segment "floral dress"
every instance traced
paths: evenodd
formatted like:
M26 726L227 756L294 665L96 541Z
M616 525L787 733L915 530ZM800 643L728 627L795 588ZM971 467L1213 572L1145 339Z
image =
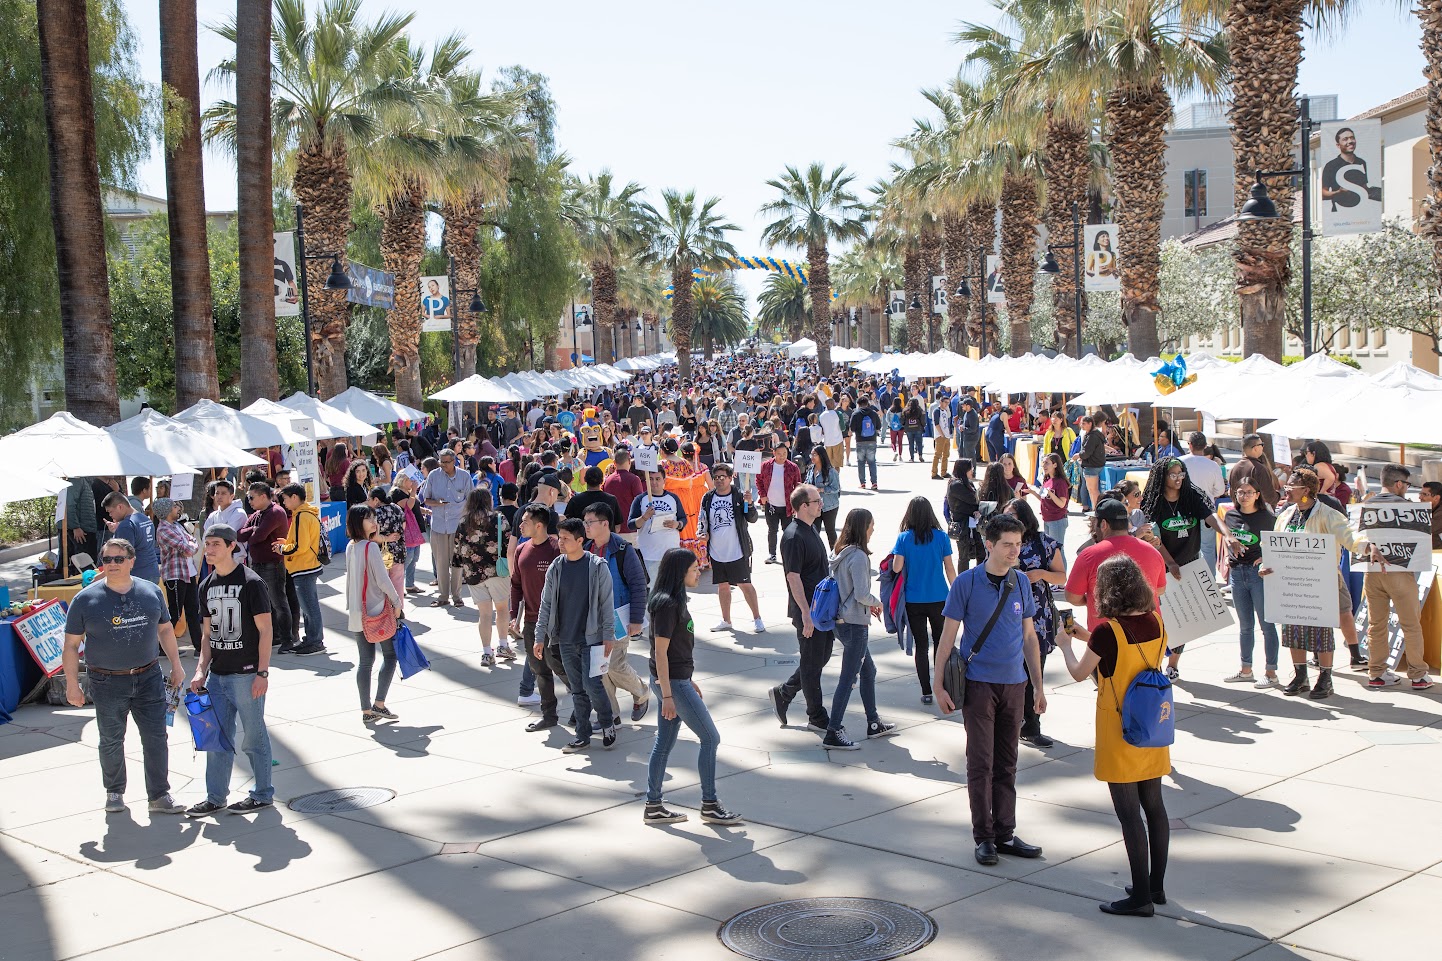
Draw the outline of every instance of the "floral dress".
M504 524L503 516L493 512L485 512L477 520L468 516L463 518L457 530L452 565L460 568L462 581L468 585L476 585L497 575L497 562L500 555L499 550L498 526Z
M1033 620L1042 653L1049 653L1055 646L1057 611L1052 597L1050 584L1040 580L1030 584L1036 609ZM1054 539L1040 532L1035 536L1023 540L1017 568L1023 572L1034 570L1049 570L1060 546Z
M390 568L392 564L404 564L406 560L406 552L405 537L406 529L404 508L394 504L384 504L374 509L374 513L378 528L378 533L383 536L394 534L402 535L400 539L382 545L386 551L386 568Z

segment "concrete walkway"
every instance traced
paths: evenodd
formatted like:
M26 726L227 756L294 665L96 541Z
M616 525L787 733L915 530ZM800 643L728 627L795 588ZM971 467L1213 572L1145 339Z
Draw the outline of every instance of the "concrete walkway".
M796 655L778 566L757 567L767 633L707 634L718 615L712 588L693 597L699 682L722 736L719 793L748 823L721 829L700 824L695 743L685 732L671 759L667 798L693 818L665 829L641 824L641 802L655 719L626 725L614 750L561 755L567 732L525 733L530 710L516 706L518 667L481 668L473 605L456 613L418 606L408 613L434 668L394 687L389 701L400 721L363 726L352 674L356 646L344 629L342 564L334 562L322 590L330 655L277 658L267 705L279 802L326 788L388 787L394 800L346 815L302 815L281 804L255 817L151 818L145 810L138 738L130 737L129 811L104 815L93 711L26 706L0 733L0 959L151 959L191 953L216 961L274 956L288 959L735 959L715 938L719 924L743 908L806 895L891 898L931 913L940 933L915 959L1349 959L1382 961L1425 956L1442 882L1442 696L1395 688L1373 694L1344 669L1335 696L1319 703L1220 682L1237 667L1235 630L1189 644L1181 666L1175 771L1164 792L1174 828L1166 905L1154 920L1104 917L1095 903L1116 898L1130 878L1106 787L1092 777L1094 689L1069 681L1058 655L1048 665L1050 751L1022 745L1018 834L1045 847L1045 858L982 869L972 860L961 726L920 704L913 666L890 636L873 634L881 711L902 733L829 758L814 733L779 726L764 696ZM842 510L864 505L877 514L876 557L886 553L908 496L924 492L939 506L943 486L923 466L895 465L882 452L882 493L846 493ZM180 726L171 737L172 788L186 804L203 797L204 761ZM242 755L233 780L237 798L251 779ZM853 732L863 721L857 697L847 713ZM1086 535L1074 517L1068 556ZM829 695L840 663L836 656L823 679Z

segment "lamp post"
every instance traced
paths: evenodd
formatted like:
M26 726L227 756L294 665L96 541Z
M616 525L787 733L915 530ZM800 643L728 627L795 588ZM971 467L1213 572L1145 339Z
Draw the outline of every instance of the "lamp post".
M932 290L934 282L934 275L928 272L927 279L928 305L923 308L919 293L914 295L909 307L913 309L924 310L927 330L927 338L928 352L934 351L934 336L932 307L930 303L933 295Z
M340 253L307 254L304 227L303 205L297 204L295 208L297 225L296 232L299 251L298 256L301 262L299 272L301 307L305 345L305 358L308 392L311 396L316 396L317 388L313 364L313 350L308 302L308 292L306 264L307 260L331 258L332 262L331 270L324 286L326 290L348 290L351 285L349 278L340 265Z
M1079 201L1072 204L1073 242L1066 244L1048 244L1045 256L1039 268L1039 272L1054 275L1060 274L1060 267L1053 254L1053 250L1071 250L1073 254L1074 280L1075 284L1074 297L1074 312L1076 335L1076 356L1079 360L1082 355L1083 297L1082 260L1083 237Z
M462 380L460 360L459 325L460 297L468 292L473 295L468 307L471 314L481 314L489 312L479 294L479 289L459 288L455 267L455 260L452 256L448 261L448 273L451 290L452 322L452 345L453 373L456 381Z
M982 287L982 295L980 299L980 351L983 356L987 355L986 336L986 309L987 297L985 263L985 245L978 245L978 272L974 274L962 274L956 295L965 299L971 299L972 293L969 281L975 279Z
M1300 177L1302 201L1302 282L1303 356L1310 356L1312 352L1312 318L1311 249L1314 236L1312 218L1310 137L1314 129L1320 125L1310 117L1310 99L1302 96L1299 100L1299 127L1301 135L1301 162L1298 168L1280 171L1256 170L1249 200L1244 203L1237 216L1238 221L1254 221L1277 220L1283 217L1270 197L1264 182L1268 179ZM1290 218L1291 210L1284 215Z

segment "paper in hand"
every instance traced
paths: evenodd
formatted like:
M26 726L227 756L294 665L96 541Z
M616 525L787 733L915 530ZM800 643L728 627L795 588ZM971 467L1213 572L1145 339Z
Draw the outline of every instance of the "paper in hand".
M609 658L604 649L604 645L595 645L588 649L591 653L591 662L589 666L589 676L596 677L604 676L608 668Z

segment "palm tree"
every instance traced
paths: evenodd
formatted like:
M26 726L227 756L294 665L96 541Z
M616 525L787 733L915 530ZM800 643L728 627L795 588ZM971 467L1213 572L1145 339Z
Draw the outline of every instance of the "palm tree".
M856 307L865 310L870 317L877 318L868 331L863 325L862 346L866 349L879 352L889 338L883 337L883 329L889 330L888 300L897 278L901 276L901 268L890 245L872 235L865 242L853 245L839 258L836 267L836 287L840 295L838 302L842 307Z
M360 20L360 0L326 0L311 23L303 0L275 0L272 64L274 142L288 172L293 170L293 189L298 204L304 208L307 254L345 256L351 219L352 186L351 151L370 144L381 129L380 112L387 108L419 110L420 94L413 86L398 82L390 66L414 14L387 14L373 24ZM330 397L346 389L345 346L349 310L344 292L324 289L331 262L320 258L304 264L311 318L311 337L317 382L323 397ZM221 101L206 111L207 136L237 147L234 103ZM228 81L235 79L236 63L230 59L217 66L211 76ZM221 36L235 42L236 27L233 21L218 29Z
M66 403L71 414L101 427L120 420L105 247L105 232L100 189L86 0L48 0L37 4L40 53L48 141L51 214L55 237L63 341Z
M1112 161L1119 230L1118 255L1122 287L1122 321L1127 325L1130 351L1138 357L1155 356L1160 348L1157 327L1159 308L1160 232L1165 192L1165 136L1172 119L1171 91L1219 93L1226 64L1225 42L1207 18L1183 16L1178 0L1085 0L1089 8L1086 22L1062 32L1049 48L1038 53L1020 71L1021 80L1036 89L1055 84L1105 91L1105 116Z
M749 332L745 297L728 277L721 275L708 275L697 280L693 288L696 314L694 334L703 344L704 357L708 362L713 359L715 345L729 346L738 344L745 339Z
M757 334L766 339L781 334L793 342L801 339L810 310L809 287L798 278L778 273L769 273L764 281L762 289L758 297Z
M277 399L280 391L276 339L276 321L272 281L274 242L274 208L272 178L271 67L272 0L238 0L236 28L236 150L238 185L237 206L241 344L241 400L247 405L260 398Z
M671 337L676 349L680 378L689 379L695 307L692 291L695 269L724 269L726 259L737 257L737 251L726 238L727 233L740 229L715 212L720 198L710 197L698 206L694 189L685 193L668 187L662 194L662 211L647 204L643 209L649 221L649 229L652 239L648 258L650 262L663 266L670 272L673 291Z
M1431 244L1432 260L1439 291L1442 291L1442 161L1442 102L1442 83L1438 82L1442 75L1442 0L1416 0L1416 11L1422 27L1421 47L1427 63L1424 74L1429 80L1427 87L1427 109L1425 122L1432 161L1426 172L1428 190L1422 204L1419 231Z
M616 329L617 285L616 266L623 258L643 245L645 238L641 196L643 188L632 181L618 188L609 169L571 186L572 206L576 212L574 223L582 252L589 264L592 276L592 300L596 350L599 360L614 360L618 355ZM601 346L603 332L609 342L609 359Z
M809 285L812 289L812 338L816 341L819 368L822 375L829 375L831 370L831 291L828 244L832 241L845 242L865 238L867 209L849 187L854 178L842 164L828 174L821 163L812 163L803 174L795 166L788 166L781 178L766 181L781 194L778 198L763 205L760 210L761 215L776 218L763 229L762 239L767 245L806 248Z
M202 398L217 399L219 395L203 177L198 50L198 20L195 0L160 0L161 78L167 90L172 93L165 115L165 157L174 340L176 408L187 408Z

